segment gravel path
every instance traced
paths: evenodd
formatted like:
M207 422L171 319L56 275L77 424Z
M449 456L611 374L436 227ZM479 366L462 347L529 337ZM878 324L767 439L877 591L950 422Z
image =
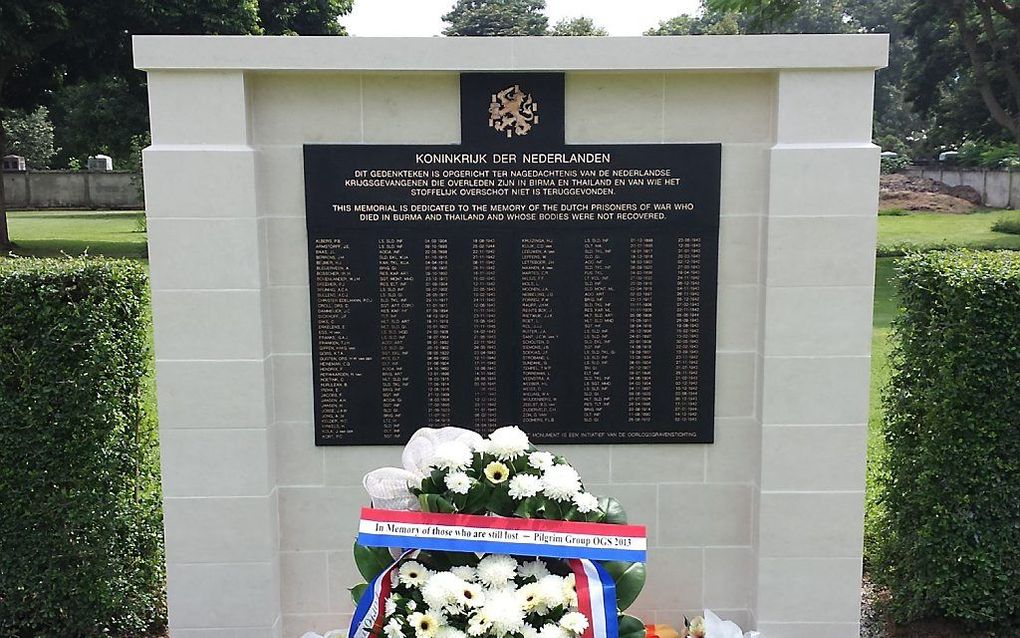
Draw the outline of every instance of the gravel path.
M883 615L878 611L879 595L876 587L865 573L862 588L861 625L860 634L861 638L885 638L886 634L885 621Z

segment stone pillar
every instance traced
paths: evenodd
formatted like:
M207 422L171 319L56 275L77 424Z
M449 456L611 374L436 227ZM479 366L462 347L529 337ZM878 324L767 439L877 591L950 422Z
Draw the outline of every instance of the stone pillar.
M778 74L775 117L775 143L769 154L769 200L763 242L761 337L759 341L759 413L762 429L761 469L757 484L756 587L752 609L758 629L765 635L786 638L856 638L859 634L859 613L872 311L880 150L871 144L873 73L869 70L825 71L783 71Z
M168 71L149 72L152 146L144 152L145 178L155 329L168 578L169 621L171 638L243 636L254 638L281 636L277 501L272 426L272 387L267 340L265 237L256 207L255 154L249 143L248 91L244 74L234 71Z

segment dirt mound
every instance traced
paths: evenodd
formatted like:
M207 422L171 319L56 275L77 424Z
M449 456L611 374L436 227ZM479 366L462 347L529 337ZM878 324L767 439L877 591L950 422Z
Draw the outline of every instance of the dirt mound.
M932 179L902 174L882 175L880 183L880 210L898 209L916 211L956 213L967 213L981 205L981 195L971 186L958 186L952 187Z

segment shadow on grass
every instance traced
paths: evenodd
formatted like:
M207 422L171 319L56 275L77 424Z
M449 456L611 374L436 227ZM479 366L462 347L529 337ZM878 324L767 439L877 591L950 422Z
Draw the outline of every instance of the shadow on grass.
M46 257L77 256L86 255L113 258L121 258L147 260L147 244L139 241L95 241L56 239L35 239L16 241L17 245L13 252L17 256Z

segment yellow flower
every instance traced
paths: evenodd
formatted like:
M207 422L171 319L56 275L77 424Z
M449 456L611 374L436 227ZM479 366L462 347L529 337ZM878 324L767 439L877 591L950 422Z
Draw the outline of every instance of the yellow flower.
M487 479L494 484L504 483L509 477L509 469L505 464L495 461L490 463L485 467L484 472Z
M408 618L408 622L415 631L417 638L432 638L435 634L439 627L438 619L430 613L421 613L417 612L411 614Z

